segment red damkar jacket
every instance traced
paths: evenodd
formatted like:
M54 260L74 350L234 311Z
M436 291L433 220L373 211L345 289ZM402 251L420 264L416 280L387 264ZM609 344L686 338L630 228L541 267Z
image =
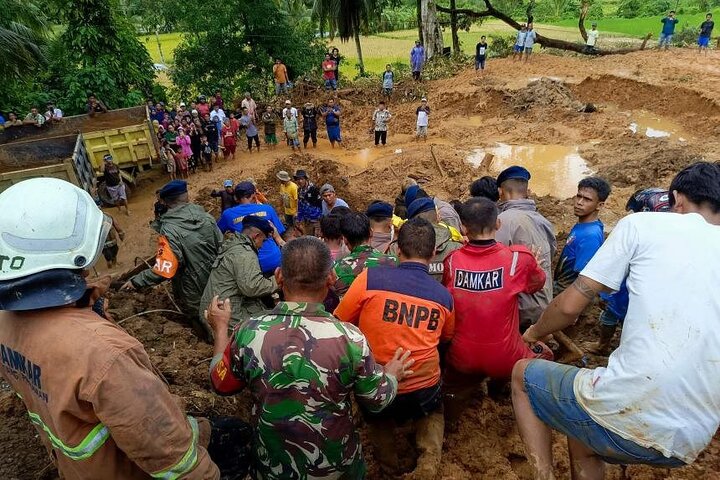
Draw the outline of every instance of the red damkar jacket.
M451 293L455 304L456 318L455 334L447 356L448 366L462 373L486 375L495 378L509 378L514 365L518 360L537 356L523 341L519 331L519 307L518 298L520 293L532 294L543 288L546 276L529 250L525 246L516 245L509 247L494 241L472 242L453 252L445 259L443 283Z

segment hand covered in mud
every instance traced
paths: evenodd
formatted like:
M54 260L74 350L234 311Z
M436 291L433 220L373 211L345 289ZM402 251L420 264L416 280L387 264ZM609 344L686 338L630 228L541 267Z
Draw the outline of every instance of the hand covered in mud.
M213 297L210 303L209 308L204 311L204 317L214 332L223 331L227 331L232 312L230 301L228 298L223 301L220 301L217 295Z
M135 291L136 289L135 287L129 279L126 283L122 285L121 290L130 291Z
M414 359L408 359L411 353L410 349L403 352L403 348L399 347L396 351L393 357L385 366L385 373L395 376L398 382L413 374L413 371L408 369L415 363Z
M550 334L543 337L538 337L535 331L535 325L531 325L525 332L522 337L524 342L530 346L535 344L540 341L544 341L550 337Z

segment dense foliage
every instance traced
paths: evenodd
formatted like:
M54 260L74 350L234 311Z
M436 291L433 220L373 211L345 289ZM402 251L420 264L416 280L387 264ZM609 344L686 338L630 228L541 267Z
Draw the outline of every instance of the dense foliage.
M227 0L213 6L213 22L206 22L204 12L195 12L186 1L184 10L177 10L177 21L187 33L175 51L175 61L171 76L177 90L177 95L185 98L199 92L210 92L220 88L228 97L250 88L258 95L266 93L272 82L272 67L275 58L281 58L286 65L291 78L295 78L314 68L318 69L325 47L322 41L315 37L314 30L306 21L291 27L288 16L283 15L275 3L261 0Z
M7 84L0 99L0 105L6 110L13 109L23 113L33 106L43 109L46 101L53 100L68 114L76 114L84 112L87 95L94 94L112 108L118 108L140 104L153 88L154 73L148 52L135 36L135 29L115 10L114 3L109 0L58 0L53 3L64 26L63 33L49 41L46 50L47 63L38 64Z

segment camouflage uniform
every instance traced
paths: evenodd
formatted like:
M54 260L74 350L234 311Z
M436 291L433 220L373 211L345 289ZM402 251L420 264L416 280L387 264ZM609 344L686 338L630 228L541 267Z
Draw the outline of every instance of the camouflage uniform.
M333 290L339 297L345 294L356 277L366 268L372 268L380 265L391 266L395 266L399 263L397 257L393 255L384 254L367 245L361 245L354 248L350 254L336 261L334 266L334 270L337 276L337 280L334 285Z
M449 226L441 224L433 224L435 232L436 238L435 246L436 252L429 265L429 274L438 281L442 282L444 267L444 260L450 253L462 247L461 243L457 242L452 239L452 233ZM397 240L390 244L389 253L396 255L398 254L398 249Z
M346 478L359 479L364 477L366 468L362 457L361 444L351 416L351 393L355 392L356 399L367 409L377 413L393 401L397 391L397 381L394 376L385 374L382 367L375 362L364 336L355 326L340 321L324 310L321 304L282 302L266 315L248 320L235 333L222 358L212 359L211 378L214 389L220 394L233 394L248 384L254 400L253 415L255 430L255 478L266 479Z
M267 309L261 298L271 294L279 288L274 277L266 278L261 271L256 248L251 239L245 235L238 233L234 233L223 242L217 258L214 263L200 302L199 320L207 330L212 331L204 317L204 311L209 305L212 299L216 294L222 300L229 298L231 302L232 315L230 326L232 328L238 323L251 317L264 313Z

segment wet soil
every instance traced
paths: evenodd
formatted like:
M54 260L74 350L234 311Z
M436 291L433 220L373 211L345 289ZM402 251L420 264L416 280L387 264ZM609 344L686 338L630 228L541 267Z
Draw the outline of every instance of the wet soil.
M277 171L304 168L317 184L331 183L352 208L363 209L374 199L393 201L405 176L416 178L428 192L447 200L467 198L470 181L492 171L473 167L466 159L476 150L496 148L498 143L514 146L553 145L576 151L591 170L611 181L614 190L601 216L608 232L623 215L626 198L638 188L665 186L678 170L697 159L720 160L720 81L719 55L714 52L706 61L690 50L667 53L652 51L593 59L536 55L528 65L506 60L490 61L487 75L480 80L470 68L452 77L405 91L421 91L428 96L432 110L428 142L416 143L413 138L417 94L409 94L390 99L389 108L393 114L387 147L374 148L369 131L374 104L380 98L374 90L352 89L340 93L339 102L342 108L344 147L332 149L321 127L318 146L295 154L282 145L259 153L238 152L235 160L218 163L214 172L190 176L191 197L217 216L220 202L208 194L228 177L236 182L252 176L273 205L279 206ZM455 431L447 433L438 479L531 479L531 474L515 424L509 396L489 397L481 390ZM173 391L184 399L189 412L199 415L235 415L249 419L249 396L220 397L210 393L207 372L212 347L197 340L175 314L160 312L130 318L121 325L143 342L152 360ZM0 478L43 479L57 476L17 397L0 385ZM128 234L118 256L122 265L109 272L116 274L153 253L155 240L149 226L156 189L166 180L159 173L131 193L131 216L109 210ZM675 470L629 467L624 477L620 467L608 467L607 479L720 479L720 438L716 437L694 465ZM110 309L117 321L153 309L173 308L162 286L147 294L113 294ZM540 211L555 224L561 247L575 219L567 192L549 191L550 195L534 196ZM655 139L628 128L641 114L678 127L684 133ZM596 319L600 309L594 306L570 333L579 345L597 339ZM555 434L553 447L557 478L570 478L565 439ZM370 478L381 478L361 424ZM294 100L298 105L308 99L320 104L324 97L312 88ZM408 467L412 466L413 449L402 431L397 440L407 446ZM580 113L577 106L591 102L599 108L595 113ZM590 356L590 365L603 365L607 358ZM541 183L545 174L538 169L533 179ZM536 81L549 75L562 82ZM107 271L104 265L97 266L100 273Z

